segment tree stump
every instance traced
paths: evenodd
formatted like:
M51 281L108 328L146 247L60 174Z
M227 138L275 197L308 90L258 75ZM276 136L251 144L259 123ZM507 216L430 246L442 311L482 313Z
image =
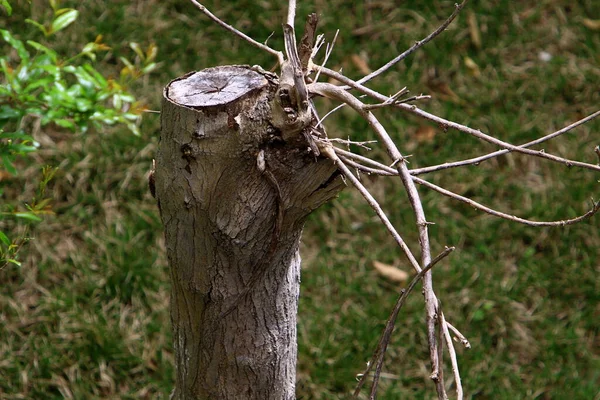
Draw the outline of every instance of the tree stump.
M172 279L171 306L176 368L176 382L172 399L271 399L295 399L296 339L296 320L300 278L299 243L304 222L309 213L333 197L344 187L333 162L314 155L301 132L309 126L293 127L297 132L286 132L278 122L278 77L261 69L244 66L221 66L186 75L171 82L164 90L161 118L161 139L156 161L155 192L165 230L166 244Z

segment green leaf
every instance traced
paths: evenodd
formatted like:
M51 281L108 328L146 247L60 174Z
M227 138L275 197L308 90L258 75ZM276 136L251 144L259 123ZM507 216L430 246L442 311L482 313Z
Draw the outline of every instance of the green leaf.
M124 57L119 57L119 58L131 71L135 70L135 68L133 64L127 59Z
M0 58L0 68L2 72L4 75L5 79L8 83L12 83L12 82L14 78L14 72L9 66L6 59L2 58ZM9 88L7 91L10 93L12 90Z
M126 124L129 130L136 136L140 136L141 134L141 133L137 124L129 122L126 122Z
M46 87L53 82L54 82L54 78L52 77L47 77L45 78L33 80L33 82L29 85L23 88L23 93L30 93L36 89L40 87Z
M142 69L142 73L145 74L147 74L156 69L157 65L158 64L153 62L147 65Z
M34 214L29 212L18 212L13 214L15 217L28 220L37 222L42 221L42 219Z
M7 105L4 105L0 106L0 120L17 120L22 117L22 113L15 109ZM2 134L0 134L0 137L2 137Z
M7 262L10 263L15 264L15 265L20 267L22 265L21 262L18 261L14 259L7 259Z
M18 131L16 132L0 132L0 138L3 139L23 140L26 141L33 141L33 138L22 131Z
M73 121L66 119L57 119L53 121L55 124L61 127L75 131L76 127L75 123Z
M122 107L122 98L120 95L116 94L113 97L113 99L112 104L115 109L120 110Z
M6 11L9 16L10 16L12 12L12 8L8 2L7 0L0 0L0 6L2 6Z
M146 52L146 62L152 62L156 58L158 50L158 47L153 43L151 43L148 47L147 51Z
M0 34L6 42L7 42L16 50L18 55L21 60L25 62L25 63L29 61L29 54L26 49L22 41L15 38L11 35L9 31L0 29Z
M55 63L56 63L58 56L57 58L57 53L53 50L39 43L34 41L28 40L27 43L29 45L37 50L42 52L49 56L51 60Z
M1 155L2 160L5 168L11 175L17 175L17 171L13 163L12 162L14 159L14 157L10 155Z
M79 12L74 9L64 9L59 11L60 15L53 20L49 34L55 33L65 28L73 22L78 18Z
M26 19L25 22L34 26L38 28L44 35L44 36L48 36L50 34L47 29L44 25L34 20L30 19Z
M10 239L3 233L5 232L0 231L0 241L1 241L7 246L9 246L11 243Z
M141 62L145 60L145 55L141 47L138 43L134 42L130 42L129 45L140 58Z
M107 86L107 82L105 78L92 66L91 65L87 63L83 65L83 67L88 73L94 77L97 82L99 86L103 88Z

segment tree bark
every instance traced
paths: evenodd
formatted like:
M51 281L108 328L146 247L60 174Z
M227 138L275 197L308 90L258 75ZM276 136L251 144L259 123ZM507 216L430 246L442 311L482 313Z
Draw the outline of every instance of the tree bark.
M333 163L312 153L303 134L295 134L307 128L305 122L287 132L280 122L279 79L273 74L243 66L223 66L189 74L173 81L165 88L161 116L162 128L154 178L157 200L165 230L166 244L172 279L171 307L176 367L176 381L172 399L295 399L296 337L296 319L300 277L299 241L306 216L341 191L343 184Z

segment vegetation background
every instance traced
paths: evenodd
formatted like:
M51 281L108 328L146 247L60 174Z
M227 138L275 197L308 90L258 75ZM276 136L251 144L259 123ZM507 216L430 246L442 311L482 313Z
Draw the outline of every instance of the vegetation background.
M26 201L36 189L27 179L39 175L40 165L49 164L60 168L50 187L56 214L32 229L33 239L21 254L23 267L8 265L0 273L0 399L167 399L172 386L173 362L168 307L169 279L159 215L147 188L147 177L159 138L159 115L147 114L139 137L122 128L74 135L53 127L40 132L41 150L22 162L19 177L3 177L4 192ZM535 229L496 219L422 189L435 249L454 244L459 249L435 271L434 280L448 319L469 337L473 348L458 353L467 399L600 399L600 234L598 218L571 227ZM518 1L471 2L446 32L371 85L387 94L406 86L415 94L431 94L434 98L422 107L441 116L487 131L506 141L521 143L555 130L597 110L600 103L600 1ZM373 260L410 270L374 215L352 189L311 216L304 233L299 330L298 399L346 399L371 354L401 285L377 274ZM186 72L223 64L259 64L269 70L275 61L215 26L185 0L63 1L81 12L78 22L66 29L52 48L76 52L100 33L112 48L101 60L105 74L119 76L118 57L128 51L127 42L157 43L160 68L131 89L152 109L159 110L162 86ZM328 66L342 69L350 76L360 78L436 28L453 10L454 1L316 1L300 2L298 16L315 11L321 16L320 30L330 40L337 28L341 32ZM569 218L588 210L590 197L598 195L598 175L512 154L473 167L436 173L428 179L498 208L540 220ZM401 314L386 361L380 394L381 399L435 398L430 381L421 296L414 294ZM399 111L381 111L381 118L416 168L496 150L454 131L444 131ZM261 42L270 37L269 45L282 49L281 23L285 15L285 1L205 1L214 13ZM397 180L364 177L410 244L418 240L410 210ZM592 148L600 143L600 121L594 121L544 146L549 152L596 163ZM0 23L23 40L33 35L34 29L22 21L31 14L42 20L43 0L17 0L13 16L0 15ZM329 132L356 140L372 138L364 122L344 109L330 119ZM323 110L333 105L322 101ZM383 155L377 148L370 155Z

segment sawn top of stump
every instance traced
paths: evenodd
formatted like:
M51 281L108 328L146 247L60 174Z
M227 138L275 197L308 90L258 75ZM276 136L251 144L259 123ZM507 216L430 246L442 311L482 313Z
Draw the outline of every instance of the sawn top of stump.
M219 66L188 74L171 82L167 88L167 98L178 104L190 107L205 107L223 105L231 102L256 89L263 87L268 83L264 76L259 73L254 71L247 67L239 66Z

